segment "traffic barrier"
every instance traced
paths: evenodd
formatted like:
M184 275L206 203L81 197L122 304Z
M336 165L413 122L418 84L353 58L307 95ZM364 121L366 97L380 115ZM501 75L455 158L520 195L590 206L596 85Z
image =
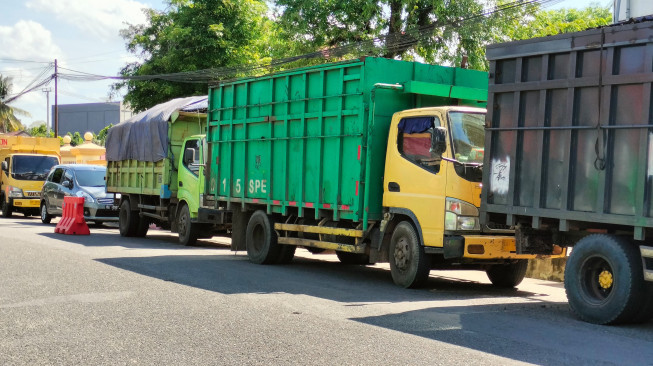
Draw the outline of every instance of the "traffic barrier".
M64 200L61 219L55 227L55 233L58 233L70 235L90 235L90 231L87 224L84 219L83 215L84 199L83 197L64 197Z

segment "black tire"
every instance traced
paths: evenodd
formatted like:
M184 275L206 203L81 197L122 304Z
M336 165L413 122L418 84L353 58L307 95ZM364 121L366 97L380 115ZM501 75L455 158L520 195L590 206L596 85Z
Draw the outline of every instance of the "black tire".
M603 234L594 234L581 239L575 246L566 265L565 274L565 288L571 310L581 319L588 322L598 324L615 324L626 323L641 319L639 312L640 308L646 301L646 296L650 294L643 278L643 270L641 257L637 246L625 239Z
M4 197L2 197L2 202L0 206L0 210L2 211L2 217L5 218L10 218L12 215L12 208Z
M120 235L124 237L131 237L135 236L137 228L139 218L137 212L131 211L131 206L129 200L125 199L120 205L119 214L119 227Z
M150 221L148 218L144 217L139 217L139 218L135 234L135 237L145 237L149 229Z
M191 219L190 212L187 204L182 204L179 210L179 213L177 217L177 226L179 237L179 243L182 245L189 246L195 244L197 240L198 236L198 229L197 224L192 224Z
M52 215L49 214L47 210L47 205L46 201L42 201L41 203L40 212L40 218L43 224L50 224L52 219Z
M336 251L336 255L341 263L347 265L365 265L370 264L369 257L368 255L360 253L352 253L348 252Z
M528 260L519 260L513 263L493 265L485 271L489 279L495 287L506 288L513 288L521 283L525 276L528 265Z
M279 259L281 250L280 246L277 242L277 235L274 229L274 224L272 220L264 211L258 210L252 214L248 223L246 231L246 244L249 261L258 264L267 264L276 263Z
M292 245L279 245L280 247L280 253L276 263L279 264L286 264L290 263L293 259L295 254L296 248L296 246Z
M426 255L415 230L411 223L403 221L396 226L391 238L389 249L389 258L392 278L395 284L407 288L416 288L425 284L428 279L430 268L430 258Z

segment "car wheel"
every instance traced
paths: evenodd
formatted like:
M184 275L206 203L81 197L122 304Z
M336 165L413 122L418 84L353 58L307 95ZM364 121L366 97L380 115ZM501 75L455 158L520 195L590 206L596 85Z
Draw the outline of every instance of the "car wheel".
M47 205L46 201L42 201L41 203L40 212L40 216L42 223L46 224L50 224L52 217L53 216L49 214L47 209Z

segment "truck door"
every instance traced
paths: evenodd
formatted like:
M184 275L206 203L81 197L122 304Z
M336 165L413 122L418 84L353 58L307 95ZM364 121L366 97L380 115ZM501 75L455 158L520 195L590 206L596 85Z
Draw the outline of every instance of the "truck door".
M415 116L402 116L398 123L394 119L389 134L384 183L384 194L383 203L385 207L398 208L411 212L417 220L421 228L425 246L442 246L444 230L445 194L446 175L441 167L441 160L431 153L431 139L434 127L442 127L442 118L438 115Z
M199 180L200 176L201 143L199 139L189 139L185 141L182 151L181 165L178 171L178 196L180 200L184 200L188 203L191 216L195 217L199 208L200 184ZM187 151L193 151L192 159L188 159Z

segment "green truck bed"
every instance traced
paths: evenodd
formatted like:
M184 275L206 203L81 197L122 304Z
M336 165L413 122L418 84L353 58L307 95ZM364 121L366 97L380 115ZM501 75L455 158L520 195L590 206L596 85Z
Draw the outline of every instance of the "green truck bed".
M250 203L266 205L268 212L287 213L290 208L295 209L302 218L308 212L318 218L320 210L328 210L334 220L347 219L358 221L379 220L382 215L383 174L388 130L393 113L414 107L460 104L483 107L487 96L487 73L477 71L368 57L362 59L297 69L261 77L225 82L209 88L209 127L208 132L209 152L208 193L227 206ZM394 90L388 85L382 86L377 83L401 85L401 90Z
M141 161L132 159L116 161L108 161L107 168L107 191L110 192L159 196L165 199L176 197L177 188L177 165L182 153L183 140L190 136L205 133L206 123L206 113L196 113L176 112L168 123L168 137L169 145L167 158L155 162Z

